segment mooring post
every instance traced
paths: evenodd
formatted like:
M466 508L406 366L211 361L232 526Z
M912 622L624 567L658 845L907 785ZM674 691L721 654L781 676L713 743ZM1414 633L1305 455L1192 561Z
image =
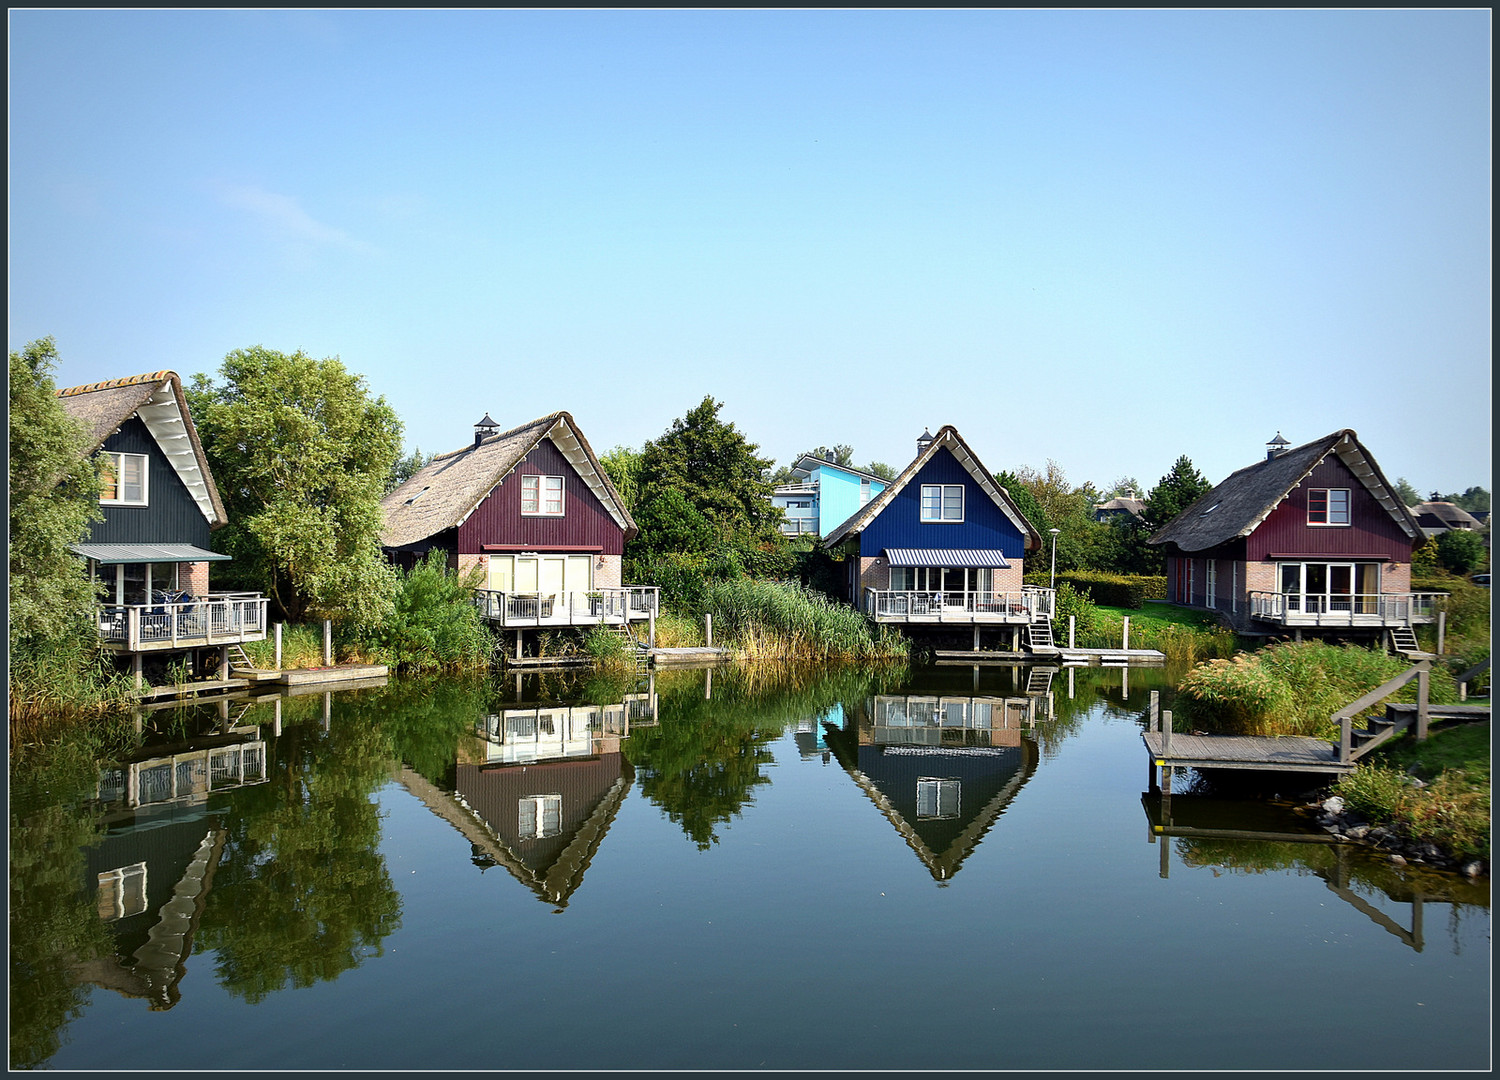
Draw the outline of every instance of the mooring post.
M280 670L282 666L282 641L283 623L277 622L274 628L274 665L275 669Z
M653 607L648 616L648 649L655 650L656 624L656 609Z
M326 690L323 695L323 705L322 728L325 733L330 730L331 722L331 703L332 693Z
M713 648L712 621L712 615L709 613L705 613L705 639L706 647Z
M1070 650L1075 648L1076 615L1069 615L1068 620L1068 644Z
M1169 756L1171 735L1173 723L1171 710L1163 710L1161 714L1162 728L1162 755L1164 759Z
M711 700L713 668L709 667L705 669L705 700Z
M1123 619L1122 651L1128 651L1129 647L1129 638L1130 618L1126 615Z
M1437 629L1436 650L1439 655L1443 654L1444 648L1446 612L1439 610L1437 620Z
M324 666L331 666L332 660L331 619L325 619L323 626L323 660Z
M282 733L282 698L278 695L274 704L273 734L278 738Z
M1149 696L1148 719L1148 731L1158 731L1160 722L1159 703L1159 691L1151 690Z

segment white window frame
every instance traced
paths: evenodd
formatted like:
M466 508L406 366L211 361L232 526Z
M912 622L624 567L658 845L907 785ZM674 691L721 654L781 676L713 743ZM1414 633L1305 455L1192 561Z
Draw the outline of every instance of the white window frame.
M522 840L546 839L561 833L561 796L559 792L521 797L518 802L518 834Z
M964 486L960 484L924 484L920 487L919 520L924 523L962 523L964 519ZM929 499L935 497L929 494L935 492L937 517L929 514ZM950 516L949 511L954 508L956 503L957 516Z
M1307 517L1307 525L1317 527L1347 527L1352 525L1352 509L1351 488L1314 488L1308 490ZM1322 498L1323 507L1321 512L1324 520L1315 519L1314 497L1320 494ZM1341 496L1342 506L1341 510L1335 508L1335 495ZM1334 515L1342 513L1342 520L1336 520Z
M542 516L559 517L565 515L565 489L564 478L559 475L527 474L522 476L521 497L521 515L526 516ZM556 502L551 497L555 481Z
M149 455L118 452L102 452L101 457L110 459L108 467L113 473L114 477L115 497L106 498L101 490L100 505L123 506L149 506ZM127 459L139 462L140 497L136 499L126 498L125 463Z
M1205 606L1211 609L1216 609L1217 567L1217 560L1211 559L1205 559Z
M919 777L917 781L916 820L936 820L957 818L961 814L962 784L959 778L939 777Z
M147 888L147 865L144 861L102 872L97 875L98 891L97 909L100 916L104 921L112 921L142 913L147 910L148 899Z

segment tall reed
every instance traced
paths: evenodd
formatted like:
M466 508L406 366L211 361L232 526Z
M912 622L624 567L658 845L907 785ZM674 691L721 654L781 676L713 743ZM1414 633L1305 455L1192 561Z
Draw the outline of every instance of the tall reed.
M867 616L797 583L740 578L708 583L704 591L704 609L713 616L715 632L743 659L908 659L909 643L900 633L874 624Z

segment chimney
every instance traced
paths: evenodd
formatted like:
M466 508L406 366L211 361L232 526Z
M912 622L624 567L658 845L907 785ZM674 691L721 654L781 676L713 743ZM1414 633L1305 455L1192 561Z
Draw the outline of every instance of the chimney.
M917 455L919 456L927 450L933 440L933 436L930 433L929 429L924 428L924 432L917 440Z
M474 447L478 447L484 439L496 434L498 426L487 412L483 419L475 424Z
M1272 459L1286 452L1290 444L1288 440L1284 439L1279 430L1276 435L1267 445L1267 460Z

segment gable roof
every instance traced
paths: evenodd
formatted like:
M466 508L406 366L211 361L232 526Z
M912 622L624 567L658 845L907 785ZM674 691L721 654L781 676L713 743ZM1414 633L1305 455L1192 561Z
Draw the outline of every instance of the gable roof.
M477 444L438 456L380 500L386 517L382 545L393 548L413 544L463 523L495 488L543 438L550 438L622 529L628 541L638 530L622 499L570 414L561 410L512 429L486 437Z
M1128 513L1137 519L1142 519L1146 505L1143 500L1130 496L1120 496L1095 505L1094 510L1096 516L1120 512Z
M57 390L57 395L64 410L71 418L82 422L89 437L85 453L92 454L133 415L138 415L209 523L211 530L226 524L227 515L208 466L206 456L190 415L178 375L169 369L150 373Z
M805 454L792 463L790 467L791 471L810 474L813 469L821 467L836 469L854 476L883 484L888 483L885 479L875 474L819 458L810 454Z
M1182 511L1147 541L1152 545L1174 543L1184 551L1203 551L1251 534L1269 515L1330 453L1336 454L1411 538L1419 541L1422 535L1416 521L1352 429L1342 429L1317 440L1287 450L1234 473Z
M1447 500L1430 500L1408 508L1425 532L1434 533L1456 529L1476 530L1482 527L1480 519Z
M968 445L952 425L944 425L932 439L931 443L892 481L863 507L822 537L824 545L830 547L863 530L890 505L901 491L940 450L947 449L959 462L975 482L1023 535L1025 550L1029 551L1041 546L1041 536L1011 500L1006 490L997 484Z

